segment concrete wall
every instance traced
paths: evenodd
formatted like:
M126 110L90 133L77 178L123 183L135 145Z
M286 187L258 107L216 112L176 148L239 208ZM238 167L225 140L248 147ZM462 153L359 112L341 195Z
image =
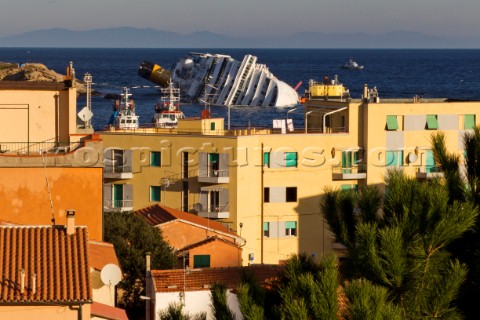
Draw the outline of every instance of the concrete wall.
M211 295L209 290L204 290L202 291L187 291L185 294L185 306L183 310L192 316L196 314L206 312L208 320L214 319L214 317L210 306L211 302ZM157 292L155 296L155 319L159 320L159 312L166 309L172 303L180 303L180 292L159 293ZM243 316L240 311L237 296L229 291L227 291L227 303L229 307L234 313L237 320L243 320Z
M78 320L78 310L70 310L68 306L35 306L23 305L21 306L0 306L0 311L2 319L17 320L33 319L40 320ZM90 308L91 308L89 304L84 304L82 307L82 319L86 320L90 319Z
M96 167L86 168L53 167L47 168L46 176L43 168L20 167L12 168L0 168L0 218L5 221L26 225L51 225L52 211L50 201L51 194L55 224L66 225L66 209L76 210L75 221L76 225L83 225L88 227L90 239L102 241L102 223L102 168ZM50 194L46 184L47 175L50 188Z

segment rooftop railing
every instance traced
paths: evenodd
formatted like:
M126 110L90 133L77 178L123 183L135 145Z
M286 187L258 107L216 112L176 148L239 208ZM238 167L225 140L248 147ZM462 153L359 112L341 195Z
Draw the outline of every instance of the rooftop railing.
M0 155L14 155L29 156L38 155L46 153L51 154L64 154L72 151L84 145L82 142L65 142L45 141L42 142L0 142Z

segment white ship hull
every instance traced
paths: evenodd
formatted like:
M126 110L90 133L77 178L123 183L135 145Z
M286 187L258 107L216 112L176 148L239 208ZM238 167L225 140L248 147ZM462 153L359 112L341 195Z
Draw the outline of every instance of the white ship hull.
M294 105L298 103L299 97L296 91L290 86L273 75L264 64L257 64L257 57L247 54L242 61L238 61L227 55L202 53L191 53L185 57L179 60L172 71L171 76L174 83L179 84L183 94L182 99L197 103L208 103L214 105L237 106L276 106L281 107ZM138 73L142 76L158 84L167 85L162 83L160 77L155 74L160 69L164 75L165 70L154 64L143 62Z

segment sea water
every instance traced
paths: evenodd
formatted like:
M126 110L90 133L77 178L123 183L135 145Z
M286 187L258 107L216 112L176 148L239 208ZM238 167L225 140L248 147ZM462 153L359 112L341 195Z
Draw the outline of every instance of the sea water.
M123 87L129 87L136 105L136 112L140 117L140 124L147 124L151 122L155 104L160 100L160 93L154 84L138 76L137 71L139 64L144 60L148 60L170 69L179 59L191 51L227 54L240 61L246 53L258 56L258 63L266 64L274 75L292 86L302 83L298 90L302 95L307 88L309 79L320 81L326 76L332 78L337 74L339 79L349 90L353 98L360 98L364 84L377 88L380 98L410 98L414 96L429 98L445 98L475 100L480 100L480 50L358 49L167 49L136 49L8 48L0 48L0 61L20 63L31 62L39 62L60 73L65 74L65 68L72 60L77 78L82 80L85 73L90 73L93 78L93 89L101 93L92 98L93 124L97 130L107 127L112 111L113 101L103 98L107 94L120 94ZM231 107L230 111L231 117L231 127L240 127L253 126L260 127L271 126L273 119L285 118L290 108ZM182 111L188 116L199 116L205 105L182 104ZM364 66L364 70L344 70L339 67L351 58ZM300 109L289 112L288 117L294 119L294 127L303 127L303 116ZM210 106L211 116L227 117L228 107ZM85 97L79 97L77 104L78 111L85 106Z

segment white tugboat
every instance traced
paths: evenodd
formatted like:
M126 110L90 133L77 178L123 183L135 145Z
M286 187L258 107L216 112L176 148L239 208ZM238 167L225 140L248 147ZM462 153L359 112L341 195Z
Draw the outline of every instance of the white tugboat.
M167 87L161 89L162 94L161 101L155 106L154 123L155 127L160 128L176 128L178 124L178 120L185 118L184 114L180 110L180 89L175 87L170 79Z
M124 87L121 96L121 100L115 100L114 107L114 112L112 116L111 123L118 129L136 129L140 126L138 121L139 117L135 113L135 105L133 100L130 100L130 96L132 95L127 87Z

